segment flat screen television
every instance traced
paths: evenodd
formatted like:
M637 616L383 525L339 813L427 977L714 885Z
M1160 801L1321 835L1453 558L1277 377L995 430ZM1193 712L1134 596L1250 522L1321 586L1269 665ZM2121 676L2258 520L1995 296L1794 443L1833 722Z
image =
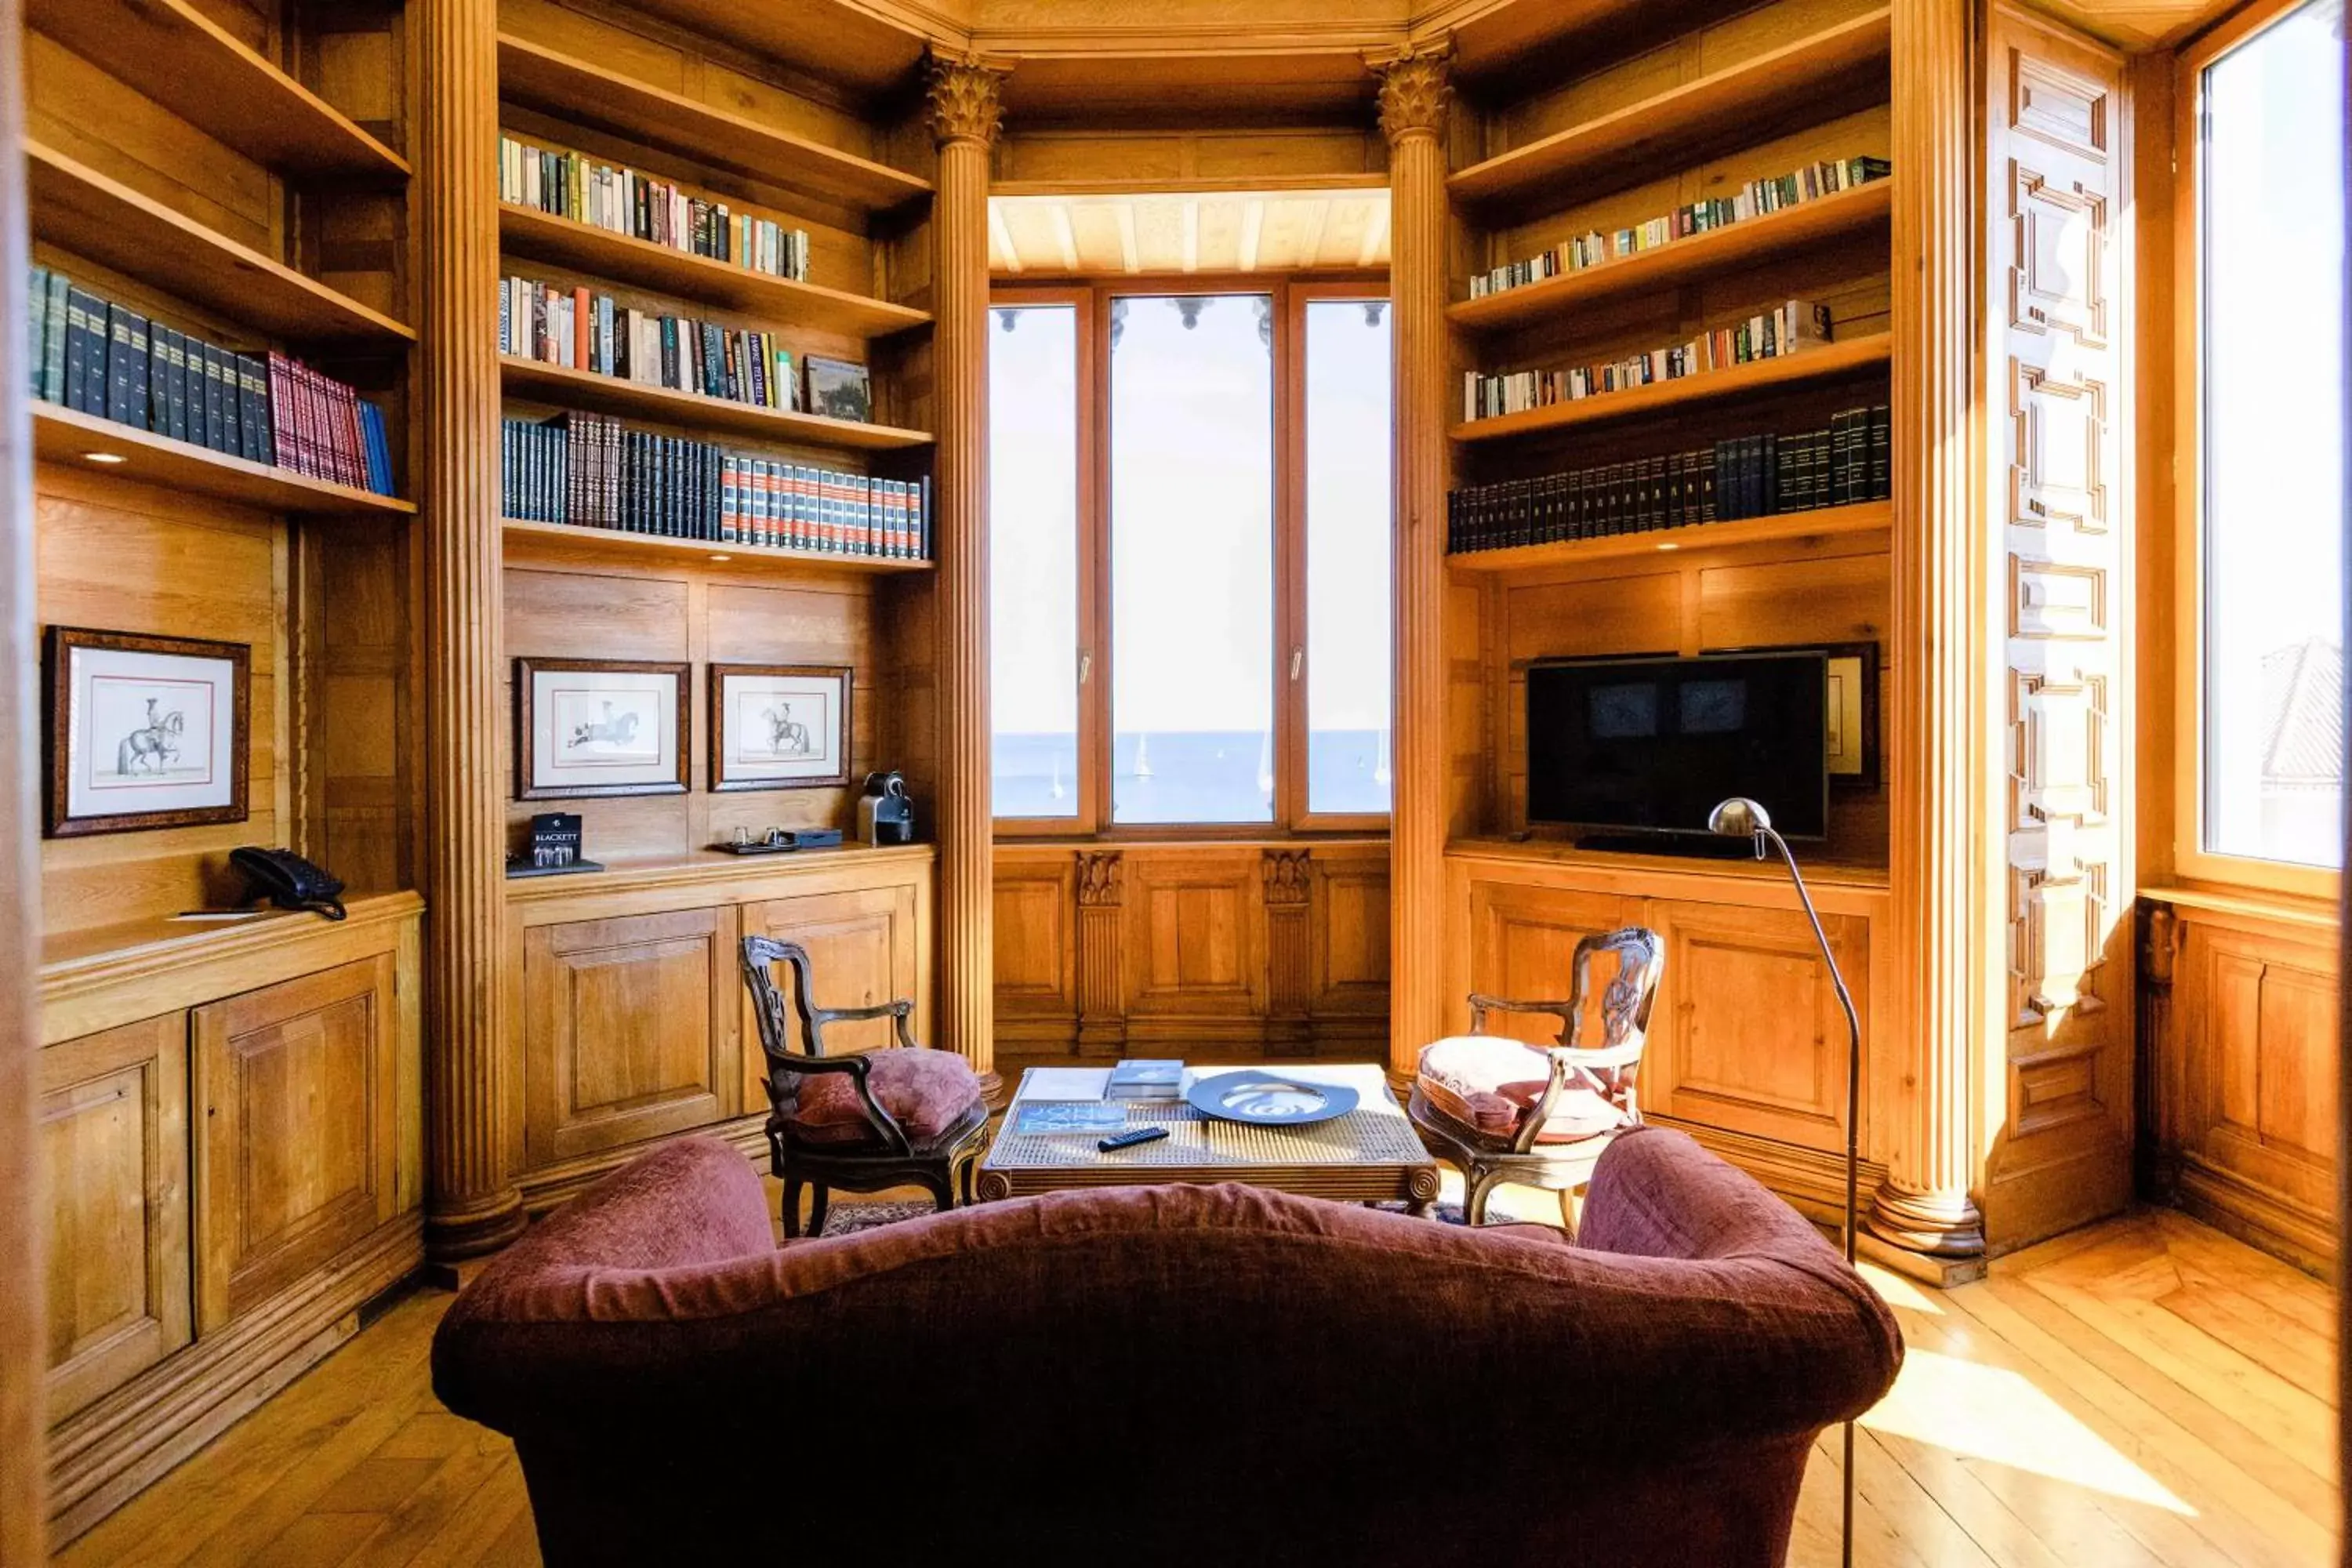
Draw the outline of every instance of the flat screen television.
M1819 648L1721 655L1543 661L1530 667L1527 676L1528 813L1530 823L1566 826L1606 835L1704 835L1710 810L1727 796L1744 795L1762 803L1783 836L1825 837L1828 784L1826 748L1827 654ZM1658 837L1650 846L1663 850L1698 846Z

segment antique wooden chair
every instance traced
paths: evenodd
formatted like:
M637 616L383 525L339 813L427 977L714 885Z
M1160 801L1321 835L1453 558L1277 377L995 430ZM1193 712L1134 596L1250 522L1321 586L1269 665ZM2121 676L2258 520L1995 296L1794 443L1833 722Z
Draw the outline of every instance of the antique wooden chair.
M1616 1133L1641 1121L1635 1084L1663 961L1662 939L1646 928L1631 927L1582 938L1573 951L1571 994L1567 1001L1512 1001L1472 994L1470 1035L1437 1041L1422 1051L1408 1114L1432 1152L1462 1169L1465 1181L1465 1220L1482 1225L1492 1188L1506 1182L1559 1193L1563 1223L1574 1233L1573 1194L1589 1181L1598 1157ZM1486 1032L1490 1013L1545 1013L1565 1021L1553 1045L1541 1048ZM1588 994L1591 958L1604 952L1617 957L1619 968L1601 996L1602 1041L1591 1048L1576 1044Z
M824 1008L814 1005L810 956L801 944L747 935L740 945L740 969L755 1006L772 1111L766 1126L773 1172L782 1182L782 1216L787 1238L800 1236L799 1205L803 1184L813 1188L809 1235L822 1236L831 1189L866 1193L911 1183L928 1190L942 1211L972 1199L973 1169L984 1146L988 1115L978 1078L961 1056L916 1046L910 1032L911 1001L902 999L859 1008ZM822 1032L828 1025L887 1017L894 1019L898 1046L857 1053L826 1056ZM775 969L780 962L792 973L793 1003L808 1051L792 1051Z

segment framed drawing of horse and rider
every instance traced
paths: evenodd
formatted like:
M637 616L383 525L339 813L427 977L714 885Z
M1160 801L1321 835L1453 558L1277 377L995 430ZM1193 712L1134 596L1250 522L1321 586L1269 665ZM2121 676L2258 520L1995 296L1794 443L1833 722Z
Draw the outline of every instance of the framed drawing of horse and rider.
M685 793L690 785L690 665L680 663L520 658L515 661L516 793L519 799Z
M47 691L46 830L51 837L246 820L248 811L249 648L247 645L52 626L44 646Z
M714 664L709 668L711 727L709 787L715 792L845 785L848 782L853 674L849 667Z

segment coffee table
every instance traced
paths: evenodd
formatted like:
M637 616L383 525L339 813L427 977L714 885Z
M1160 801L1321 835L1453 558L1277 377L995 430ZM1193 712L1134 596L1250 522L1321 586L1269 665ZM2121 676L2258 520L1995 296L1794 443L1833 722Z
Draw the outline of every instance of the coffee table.
M1404 1201L1412 1214L1423 1214L1439 1194L1439 1170L1388 1089L1384 1069L1376 1064L1188 1064L1196 1078L1247 1068L1297 1080L1353 1088L1360 1097L1356 1109L1328 1121L1287 1127L1241 1124L1203 1116L1183 1100L1127 1101L1128 1127L1165 1126L1169 1138L1107 1153L1097 1151L1096 1135L1071 1133L1015 1135L1020 1108L1042 1072L1091 1071L1107 1080L1109 1069L1029 1068L979 1170L977 1194L983 1202L1069 1188L1169 1183L1203 1184L1232 1181L1340 1201Z

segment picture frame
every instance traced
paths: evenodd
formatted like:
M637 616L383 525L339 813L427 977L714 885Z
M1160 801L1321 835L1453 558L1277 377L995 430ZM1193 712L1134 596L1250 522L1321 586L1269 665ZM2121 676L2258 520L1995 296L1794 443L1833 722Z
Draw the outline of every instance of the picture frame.
M857 423L871 423L871 391L868 366L808 353L803 360L805 386L804 410L812 414Z
M690 666L687 663L529 658L514 660L515 799L529 800L687 793L690 784Z
M714 792L845 786L850 781L854 680L852 667L712 663L709 668L710 750L708 787Z
M1828 777L1833 788L1876 789L1881 783L1879 644L1872 642L1829 645L1822 649L1828 659L1828 690L1823 715L1829 738Z
M250 645L51 625L45 635L45 834L58 837L245 821L249 816Z

